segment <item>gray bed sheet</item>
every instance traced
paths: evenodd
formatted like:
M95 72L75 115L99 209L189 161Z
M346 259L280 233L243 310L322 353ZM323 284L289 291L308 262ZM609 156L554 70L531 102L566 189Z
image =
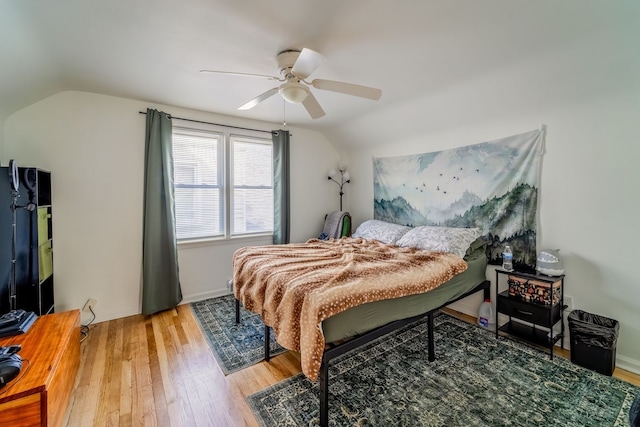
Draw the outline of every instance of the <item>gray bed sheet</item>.
M331 317L322 322L323 334L327 343L343 340L369 331L390 322L422 314L439 307L469 291L486 279L486 273L487 261L486 257L482 256L471 260L466 260L468 266L467 270L429 292L392 299L373 302L354 307Z

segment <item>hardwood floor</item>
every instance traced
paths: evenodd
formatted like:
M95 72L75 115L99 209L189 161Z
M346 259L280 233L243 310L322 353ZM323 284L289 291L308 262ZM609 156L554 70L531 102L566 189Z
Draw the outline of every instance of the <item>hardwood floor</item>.
M184 305L175 309L151 316L138 315L92 325L88 336L81 346L81 361L68 416L68 426L251 426L258 425L245 401L245 397L300 371L299 359L291 352L272 358L270 364L262 363L225 377L218 365L188 306Z
M290 352L272 358L269 363L263 362L238 372L225 376L218 365L188 306L184 304L176 309L151 316L138 315L92 325L88 336L81 346L81 362L68 414L67 426L256 426L257 422L245 401L245 397L300 372L300 362L297 354ZM640 376L616 368L615 376L640 386ZM472 323L475 318L450 312ZM557 354L567 356L567 352L558 350Z

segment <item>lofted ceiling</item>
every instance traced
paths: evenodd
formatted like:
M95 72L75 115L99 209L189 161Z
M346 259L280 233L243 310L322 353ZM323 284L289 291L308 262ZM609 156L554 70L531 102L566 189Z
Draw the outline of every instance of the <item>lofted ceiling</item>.
M411 0L395 2L384 0L270 0L134 0L91 1L83 0L3 0L0 4L0 120L26 106L61 91L74 89L272 122L281 123L285 115L288 124L315 129L346 141L356 135L373 138L387 128L397 131L406 126L416 109L436 115L445 93L464 87L465 83L506 70L518 70L533 57L553 56L578 40L587 40L616 27L621 19L637 19L639 9L630 1L615 2L560 0ZM327 59L311 76L382 88L383 96L377 101L311 89L327 115L314 121L300 105L286 104L277 95L250 110L241 111L236 108L279 83L259 78L200 73L201 68L278 76L275 57L280 51L306 47L322 53ZM625 7L634 11L626 18Z

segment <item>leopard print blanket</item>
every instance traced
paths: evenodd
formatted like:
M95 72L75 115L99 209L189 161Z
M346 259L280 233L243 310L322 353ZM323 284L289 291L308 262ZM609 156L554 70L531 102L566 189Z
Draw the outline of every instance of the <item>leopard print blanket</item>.
M280 245L250 246L239 249L234 253L233 262L234 295L246 309L260 315L265 324L273 328L277 342L285 348L301 353L302 372L312 381L317 379L325 343L320 323L325 319L353 307L370 302L426 292L435 288L465 270L468 264L455 254L427 251L384 244L375 240L367 240L359 238L343 238L328 240L311 239L305 243Z

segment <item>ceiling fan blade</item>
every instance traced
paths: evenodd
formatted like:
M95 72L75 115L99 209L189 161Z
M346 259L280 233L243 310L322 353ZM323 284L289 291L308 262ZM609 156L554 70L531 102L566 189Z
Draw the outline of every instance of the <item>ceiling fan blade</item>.
M298 57L291 71L298 78L303 80L309 76L316 69L327 60L325 57L319 53L307 48L303 48Z
M322 117L326 114L312 93L309 93L302 103L302 104L310 115L312 119L316 119Z
M246 110L250 109L254 107L265 100L279 92L279 87L275 87L261 94L239 107L237 108L240 110Z
M248 73L234 72L225 71L211 70L200 70L200 73L210 73L223 74L240 76L247 77L254 77L265 78L270 80L281 81L285 81L277 77L265 75Z
M375 100L379 100L383 92L379 89L370 87L347 83L321 79L314 79L311 83L312 86L318 89L332 91Z

